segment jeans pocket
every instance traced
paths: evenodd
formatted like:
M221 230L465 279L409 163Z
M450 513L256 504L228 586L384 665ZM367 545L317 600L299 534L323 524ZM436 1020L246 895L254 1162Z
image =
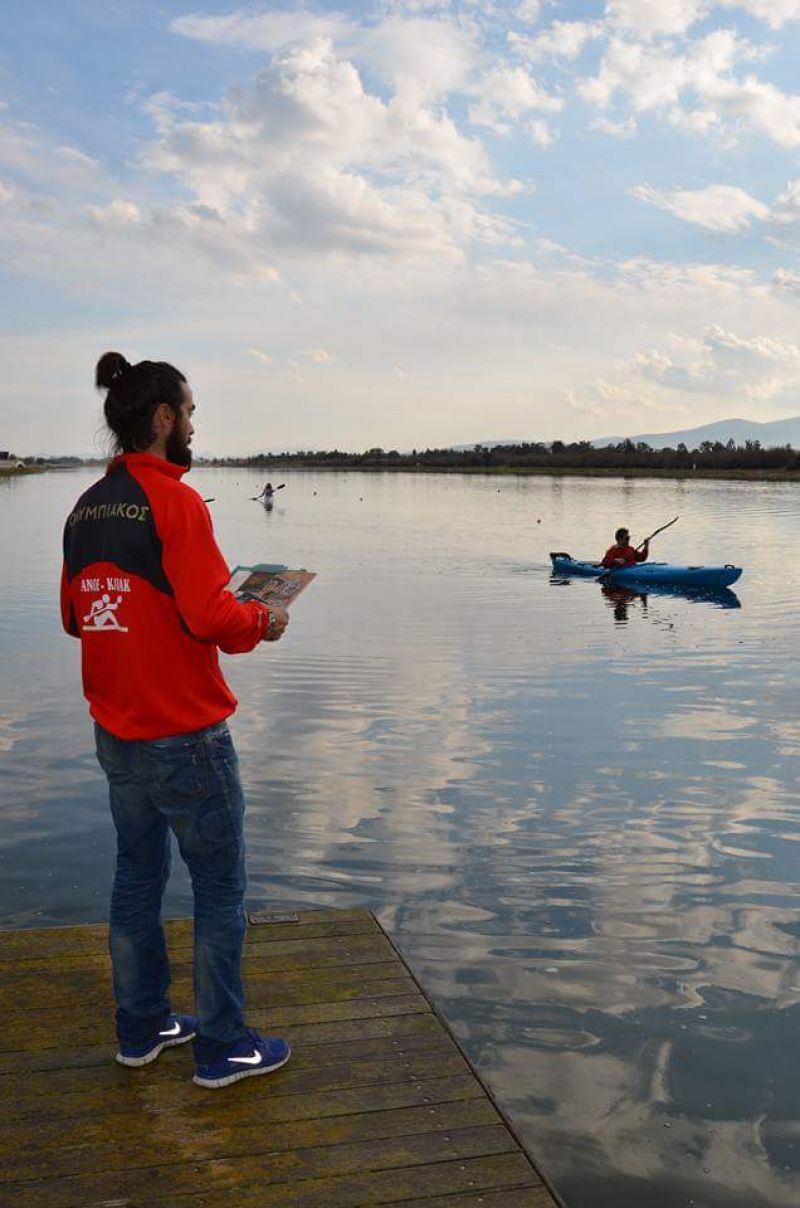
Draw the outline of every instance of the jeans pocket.
M95 723L96 759L109 781L123 778L128 772L128 768L119 751L121 741Z
M209 795L211 776L208 759L200 743L194 747L162 754L157 760L157 775L159 787L163 795L174 809L205 799Z

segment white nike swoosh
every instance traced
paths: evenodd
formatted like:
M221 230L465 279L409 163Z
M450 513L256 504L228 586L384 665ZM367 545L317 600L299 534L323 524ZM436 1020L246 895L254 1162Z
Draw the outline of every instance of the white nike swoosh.
M228 1059L229 1061L254 1065L260 1064L262 1060L262 1055L255 1051L251 1056L238 1058L232 1057Z
M163 1036L167 1037L176 1036L180 1033L181 1029L180 1022L176 1020L172 1028L159 1032L159 1036Z

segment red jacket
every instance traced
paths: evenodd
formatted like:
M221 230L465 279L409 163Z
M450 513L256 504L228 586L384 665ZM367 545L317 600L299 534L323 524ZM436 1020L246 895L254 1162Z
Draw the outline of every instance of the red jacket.
M648 555L646 550L637 551L629 544L624 546L614 545L607 550L602 560L602 565L606 568L610 568L616 564L618 559L623 559L625 565L631 565L640 562L646 561Z
M218 648L229 654L250 651L263 638L269 619L268 611L257 602L240 603L225 589L230 573L214 538L209 513L199 494L179 481L186 470L158 457L134 452L114 458L103 477L81 496L65 523L61 592L62 621L67 632L81 639L83 687L94 720L121 739L155 739L200 729L219 722L234 711L237 703L219 668Z

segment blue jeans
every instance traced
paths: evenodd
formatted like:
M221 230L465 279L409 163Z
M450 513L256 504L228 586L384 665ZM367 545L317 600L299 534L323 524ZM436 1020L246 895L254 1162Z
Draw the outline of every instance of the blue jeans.
M244 1035L241 956L246 924L243 902L246 885L243 830L244 803L235 748L225 721L202 730L156 740L120 740L96 724L97 758L109 781L111 810L117 833L117 858L110 913L110 942L118 1037L133 1044L147 1040L159 1030L171 1010L168 995L170 972L161 917L161 903L171 864L171 832L190 873L194 894L194 972L195 1010L199 1020L194 1048L197 1062L209 1062Z

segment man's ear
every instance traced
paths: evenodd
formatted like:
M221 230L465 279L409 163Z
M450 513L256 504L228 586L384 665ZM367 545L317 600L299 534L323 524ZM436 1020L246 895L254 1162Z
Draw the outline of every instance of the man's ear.
M160 436L169 434L174 426L175 416L171 407L165 403L162 403L157 406L153 416L153 425L155 433Z

